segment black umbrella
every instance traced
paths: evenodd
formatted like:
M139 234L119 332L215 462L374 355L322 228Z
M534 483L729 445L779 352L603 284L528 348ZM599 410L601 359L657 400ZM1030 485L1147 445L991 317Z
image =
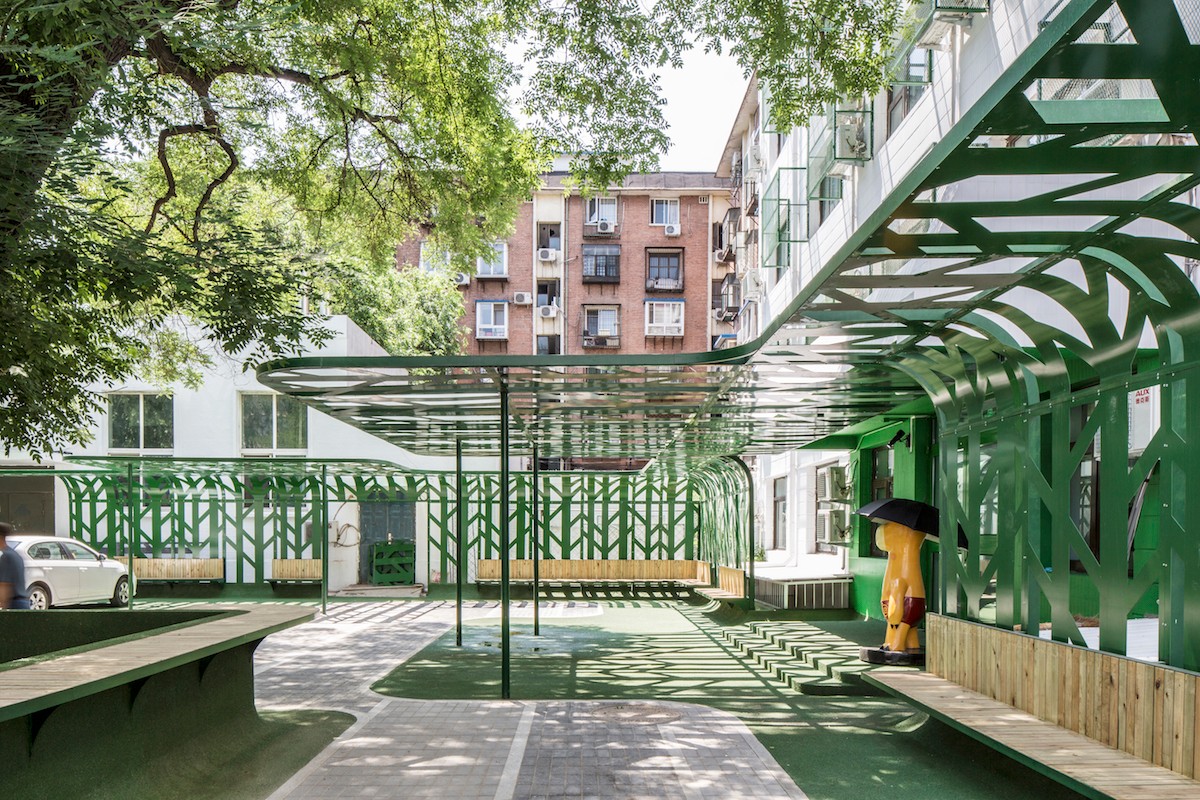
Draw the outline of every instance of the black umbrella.
M885 498L867 504L856 510L856 514L879 520L896 522L923 533L929 538L939 542L939 513L937 508L922 502L900 498ZM969 545L964 529L958 524L957 529L957 548L968 549Z
M934 538L938 538L939 526L939 513L937 508L923 502L901 498L884 498L867 504L857 509L854 513L876 520L895 522Z

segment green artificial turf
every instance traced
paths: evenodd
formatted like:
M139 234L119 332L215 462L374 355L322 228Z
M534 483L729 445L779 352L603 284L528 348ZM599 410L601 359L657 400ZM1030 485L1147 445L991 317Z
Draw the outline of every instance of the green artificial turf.
M530 619L513 619L511 693L513 699L649 699L696 703L723 709L739 716L812 800L856 800L869 797L970 800L1067 800L1081 796L918 712L903 702L884 697L810 696L797 694L750 668L712 629L767 616L734 612L700 629L669 602L603 602L600 615L572 617L541 616L541 636L533 637ZM425 699L496 699L500 693L500 648L498 619L466 623L463 648L456 648L453 631L440 638L376 684L374 688L385 695ZM883 637L882 622L821 619L809 623L854 642L872 643Z

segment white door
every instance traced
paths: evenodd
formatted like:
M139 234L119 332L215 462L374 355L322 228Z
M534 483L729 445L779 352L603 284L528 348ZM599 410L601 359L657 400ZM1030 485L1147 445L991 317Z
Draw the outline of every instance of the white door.
M71 541L60 542L72 558L79 577L79 601L108 600L113 592L114 584L112 572L103 568L97 554L77 542Z

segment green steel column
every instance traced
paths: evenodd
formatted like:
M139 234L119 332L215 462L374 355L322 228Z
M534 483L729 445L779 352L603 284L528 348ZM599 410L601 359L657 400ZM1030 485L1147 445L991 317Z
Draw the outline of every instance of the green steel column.
M747 531L748 561L748 576L745 595L751 609L755 608L755 573L754 569L755 557L755 486L752 472L739 456L730 456L729 460L738 466L746 479L748 496Z
M456 570L456 646L462 646L462 605L465 531L466 523L465 481L463 477L462 450L462 442L460 438L456 443L456 550L455 554Z
M129 592L127 608L132 611L135 591L135 561L137 512L136 501L134 495L133 464L131 461L127 466L128 545L127 549L128 557L128 568Z
M329 531L328 512L328 499L327 466L322 465L320 490L319 495L320 511L318 518L320 525L322 574L321 593L322 615L327 614L329 562L329 548L328 535Z
M501 581L501 624L502 658L501 697L507 700L510 696L510 527L509 424L509 394L506 369L502 367L499 371L500 379L499 393L500 405L500 521Z
M539 478L538 447L534 443L532 453L532 482L531 501L532 505L530 518L532 542L531 553L533 572L533 606L534 636L540 635L539 601L539 572L541 521L539 495Z

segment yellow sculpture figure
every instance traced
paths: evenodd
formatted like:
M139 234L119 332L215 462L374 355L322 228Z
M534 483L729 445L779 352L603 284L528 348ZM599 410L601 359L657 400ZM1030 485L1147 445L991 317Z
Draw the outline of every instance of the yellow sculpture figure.
M920 646L916 626L924 614L926 602L926 593L921 571L920 550L927 535L896 522L881 522L876 529L876 545L888 555L881 595L881 609L888 626L885 641L880 650L899 653L920 653Z

